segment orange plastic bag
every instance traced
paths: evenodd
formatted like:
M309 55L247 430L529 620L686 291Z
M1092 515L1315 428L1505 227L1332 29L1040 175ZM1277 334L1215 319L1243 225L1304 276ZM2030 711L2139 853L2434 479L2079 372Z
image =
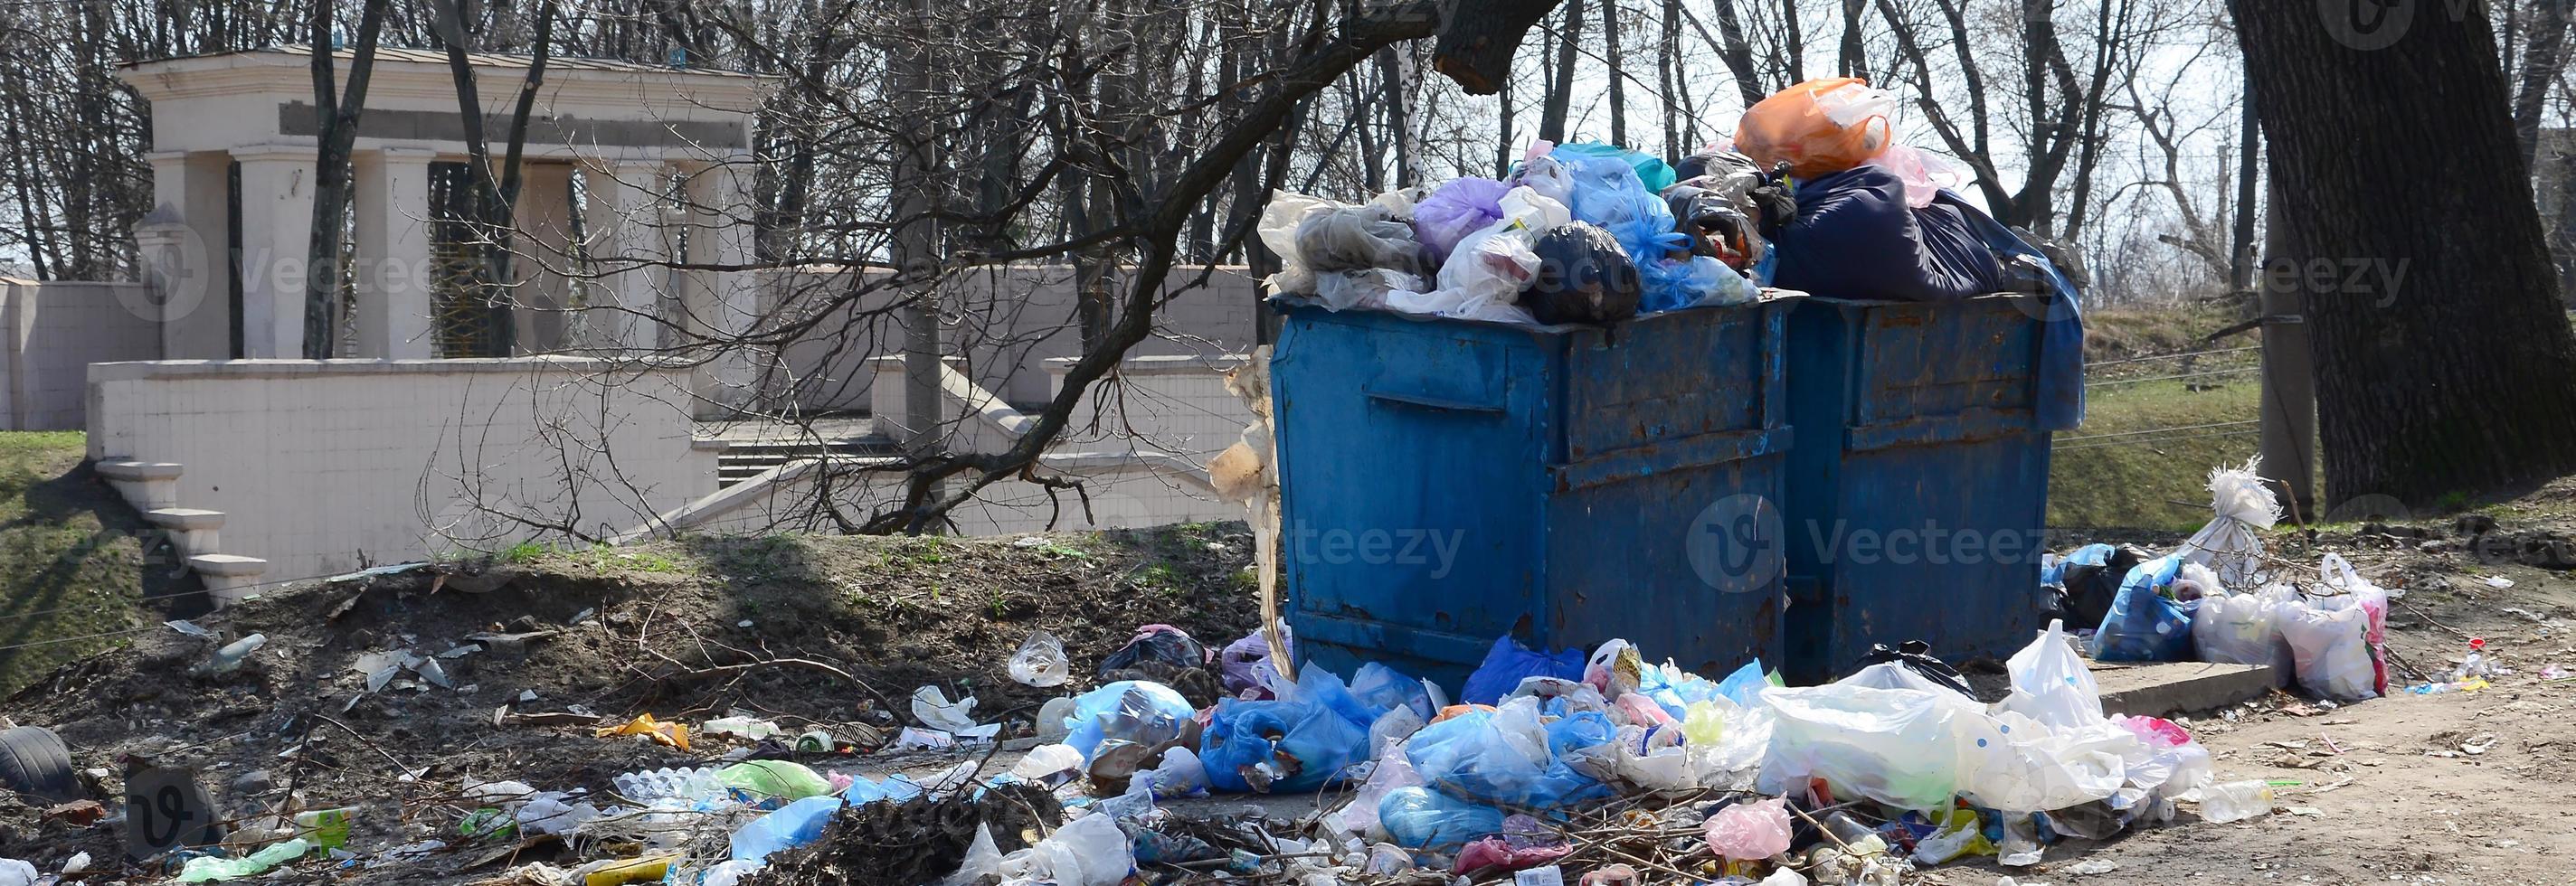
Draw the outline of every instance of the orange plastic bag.
M1735 138L1736 148L1768 170L1783 162L1791 164L1793 177L1804 179L1849 170L1882 154L1896 141L1890 117L1896 106L1896 98L1858 78L1827 78L1797 84L1757 103L1743 117Z

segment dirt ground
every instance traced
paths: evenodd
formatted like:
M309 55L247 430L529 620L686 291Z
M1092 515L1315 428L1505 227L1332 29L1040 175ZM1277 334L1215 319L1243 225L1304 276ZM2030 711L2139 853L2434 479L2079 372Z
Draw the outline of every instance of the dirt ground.
M278 808L293 791L304 808L359 807L351 846L370 854L436 837L453 845L394 865L338 870L307 863L287 880L411 884L486 883L512 863L579 859L555 843L466 840L455 833L467 784L506 777L547 789L605 790L620 771L705 763L741 742L703 737L693 752L592 735L583 712L614 721L645 712L694 724L739 708L795 730L829 724L847 739L882 740L914 686L980 697L978 720L1023 720L1050 695L1006 680L1003 661L1033 629L1055 632L1072 652L1076 691L1140 623L1169 622L1217 645L1250 630L1249 537L1238 524L1130 532L982 539L773 538L659 543L635 548L521 552L480 569L424 570L285 590L195 622L227 640L257 631L269 641L238 674L191 674L217 642L169 630L57 670L0 704L0 717L59 730L82 766L106 771L97 796L115 798L126 759L195 767L228 815L243 819ZM2230 826L2200 822L2189 809L2172 825L2050 847L2042 866L2006 872L1985 861L1933 869L1908 882L1985 886L2008 874L2024 883L2576 883L2576 820L2565 815L2576 748L2576 680L2542 681L2543 667L2576 668L2576 585L2550 545L2576 528L2576 482L2491 512L2499 527L2440 520L2276 536L2274 552L2296 563L2339 550L2379 583L2408 591L2391 612L2392 683L2451 666L2475 634L2512 674L2481 693L2396 697L2331 708L2284 695L2184 718L2214 754L2221 779L2275 779L2279 814ZM117 819L82 826L0 798L0 857L25 858L51 872L77 850L92 854L96 882L156 880L162 872L123 868ZM354 665L391 650L436 657L483 633L533 635L440 661L449 687L410 672L373 694ZM956 755L801 755L814 767L868 775L936 770ZM1292 814L1312 811L1312 797L1266 797L1258 804ZM1236 796L1186 804L1193 812L1236 812L1249 802ZM2130 534L2110 539L2168 546L2179 537Z

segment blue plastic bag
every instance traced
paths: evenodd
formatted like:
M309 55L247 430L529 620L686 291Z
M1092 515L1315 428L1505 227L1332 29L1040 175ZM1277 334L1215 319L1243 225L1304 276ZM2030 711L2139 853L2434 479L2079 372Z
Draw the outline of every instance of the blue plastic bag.
M1426 722L1435 715L1428 693L1421 681L1378 662L1362 664L1349 683L1349 692L1371 711L1373 718L1399 706L1409 707Z
M1577 712L1545 724L1544 729L1548 736L1550 753L1560 759L1569 752L1585 750L1603 745L1615 740L1617 728L1602 712L1586 710Z
M2188 661L2193 655L2192 618L2198 601L2180 602L2159 595L2158 590L2174 583L2183 560L2177 555L2169 555L2135 566L2125 578L2110 610L2093 639L2095 660L2107 662Z
M1222 698L1203 734L1199 754L1213 789L1228 792L1299 792L1317 789L1340 780L1348 767L1368 759L1366 723L1356 724L1326 705L1304 700L1249 701ZM1246 770L1268 764L1268 776Z
M1761 691L1771 685L1761 660L1757 657L1744 665L1717 684L1717 694L1728 699L1740 707L1751 707L1758 701Z
M1659 193L1678 181L1678 172L1663 159L1643 152L1604 143L1570 143L1555 147L1550 154L1562 163L1570 163L1580 159L1597 158L1613 158L1629 164L1646 189Z
M764 860L773 852L805 845L819 839L832 817L846 803L841 796L821 795L801 799L743 825L730 836L730 858L755 862Z
M1580 648L1554 653L1530 650L1508 635L1497 639L1484 660L1462 685L1461 704L1495 705L1528 677L1543 676L1580 681L1584 675L1586 656Z
M1409 739L1404 748L1407 760L1426 784L1450 795L1483 802L1538 809L1554 808L1610 795L1610 788L1576 771L1551 749L1557 738L1538 725L1535 700L1519 700L1503 710L1471 712L1427 726ZM1574 731L1568 730L1567 741L1577 740Z
M1153 746L1181 737L1184 722L1194 718L1197 710L1175 690L1158 683L1142 681L1116 681L1075 698L1075 712L1065 720L1069 733L1064 743L1080 752L1087 763L1097 746L1106 738L1117 738Z
M1504 813L1495 808L1466 801L1421 787L1405 787L1390 791L1380 800L1377 817L1399 847L1447 852L1469 841L1501 832Z

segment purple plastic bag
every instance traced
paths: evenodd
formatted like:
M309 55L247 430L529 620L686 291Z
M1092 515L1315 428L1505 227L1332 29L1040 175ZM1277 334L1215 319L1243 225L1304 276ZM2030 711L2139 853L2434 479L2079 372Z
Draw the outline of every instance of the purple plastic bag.
M1413 226L1417 237L1434 263L1444 263L1459 242L1469 234L1493 224L1503 218L1499 202L1511 187L1494 179L1462 176L1443 185L1414 206Z
M1269 662L1270 649L1264 634L1257 630L1227 645L1218 656L1224 692L1230 696L1241 697L1246 690L1262 689L1261 697L1270 697L1267 687L1277 682L1275 666ZM1282 645L1293 650L1293 637L1284 624L1279 627L1282 632Z

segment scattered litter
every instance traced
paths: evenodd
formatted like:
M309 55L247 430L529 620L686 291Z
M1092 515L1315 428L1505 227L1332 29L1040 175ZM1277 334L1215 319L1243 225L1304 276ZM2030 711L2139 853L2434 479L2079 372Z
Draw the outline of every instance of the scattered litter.
M684 724L659 722L649 713L644 713L623 724L600 727L595 731L598 737L627 736L643 736L656 743L684 751L691 750L689 729Z
M186 620L172 620L164 622L165 625L185 635L203 638L211 638L217 635L213 632Z

